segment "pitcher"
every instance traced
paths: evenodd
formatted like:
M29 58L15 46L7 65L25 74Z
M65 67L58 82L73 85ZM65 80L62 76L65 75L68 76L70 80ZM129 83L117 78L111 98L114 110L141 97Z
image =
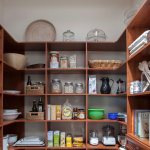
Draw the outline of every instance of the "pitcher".
M113 86L114 80L112 79L107 78L109 77L104 77L100 79L102 82L102 84L100 90L101 94L110 94L112 86ZM109 81L111 80L112 82L111 87Z

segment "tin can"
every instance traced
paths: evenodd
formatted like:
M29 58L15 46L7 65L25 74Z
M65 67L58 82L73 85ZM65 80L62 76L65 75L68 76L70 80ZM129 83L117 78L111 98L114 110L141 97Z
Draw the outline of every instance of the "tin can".
M134 80L133 89L133 93L138 93L142 92L142 85L140 81L136 80L135 82Z

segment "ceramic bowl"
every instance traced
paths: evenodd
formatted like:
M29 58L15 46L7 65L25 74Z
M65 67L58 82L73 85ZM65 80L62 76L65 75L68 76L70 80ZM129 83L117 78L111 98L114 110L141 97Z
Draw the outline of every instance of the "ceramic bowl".
M22 113L3 113L3 119L6 120L13 120L17 119L17 117Z
M10 113L17 113L19 111L16 109L5 109L4 108L3 113L7 113L5 114Z
M118 113L108 113L108 119L115 120L119 119L118 118Z
M93 120L97 120L105 118L104 117L104 109L95 108L97 109L92 108L94 109L88 109L88 118Z
M10 145L14 144L17 140L17 135L15 134L8 134L8 144Z

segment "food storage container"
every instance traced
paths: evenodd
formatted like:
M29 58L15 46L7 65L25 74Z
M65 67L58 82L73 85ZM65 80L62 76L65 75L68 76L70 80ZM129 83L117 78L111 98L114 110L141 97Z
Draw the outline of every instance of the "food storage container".
M65 82L64 89L64 93L69 94L73 93L74 91L74 87L72 82Z
M54 94L58 94L62 93L62 85L61 80L57 79L53 79L51 85L51 93Z
M76 83L75 86L75 93L80 94L84 92L84 90L83 83Z
M73 41L75 37L75 33L69 30L68 30L64 32L63 35L63 41Z
M50 55L50 68L59 68L59 52L53 51L49 53Z
M60 59L60 68L69 68L69 65L68 67L69 63L68 58L67 56L61 56Z

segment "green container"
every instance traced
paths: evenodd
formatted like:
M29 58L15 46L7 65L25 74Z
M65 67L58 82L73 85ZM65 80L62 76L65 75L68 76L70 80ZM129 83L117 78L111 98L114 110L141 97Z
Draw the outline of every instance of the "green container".
M88 118L93 120L97 120L104 119L104 109L100 109L96 108L97 109L92 108L94 109L88 109Z

